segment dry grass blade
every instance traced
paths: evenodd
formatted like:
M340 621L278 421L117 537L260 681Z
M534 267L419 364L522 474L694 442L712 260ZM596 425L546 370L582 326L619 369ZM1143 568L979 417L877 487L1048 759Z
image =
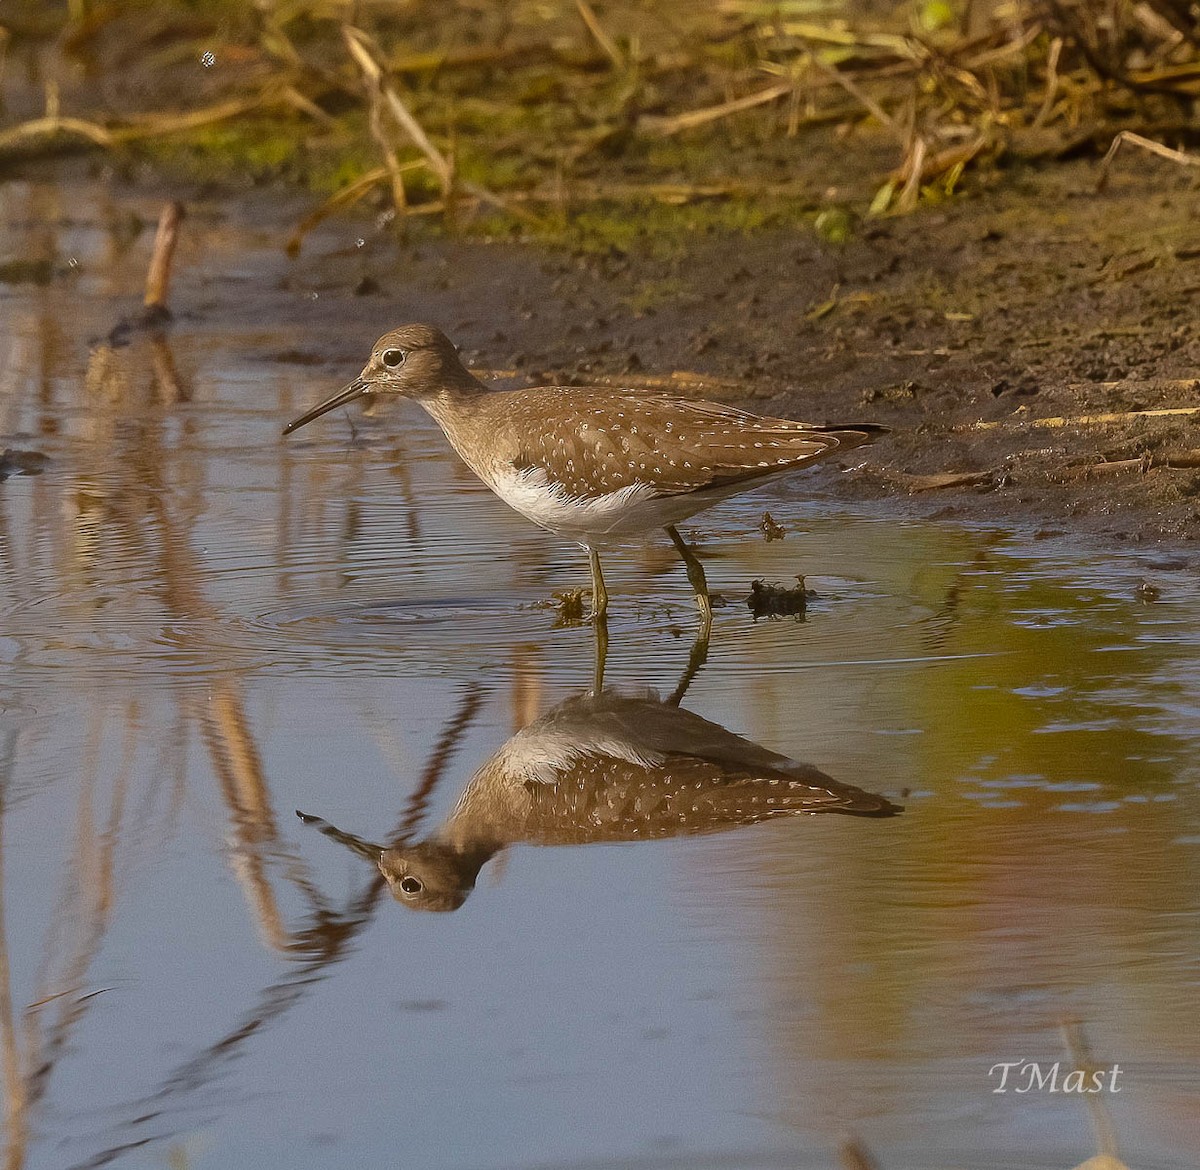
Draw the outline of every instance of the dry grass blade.
M1131 131L1126 130L1117 134L1100 164L1100 172L1096 186L1097 192L1102 192L1107 185L1111 166L1121 146L1127 143L1172 162L1189 167L1200 167L1200 156L1189 155L1142 136Z
M1058 65L1064 43L1062 37L1055 37L1052 42L1047 58L1046 69L1047 73L1046 90L1041 106L1032 123L1035 128L1043 125L1050 116L1059 88Z
M126 141L191 130L216 122L226 120L278 102L281 95L263 92L252 97L230 100L192 111L172 114L157 114L137 115L125 119L129 126L115 129L111 132L115 141Z
M982 135L972 140L931 154L920 151L919 170L912 170L917 163L915 146L911 155L902 165L890 174L889 178L896 183L911 184L915 173L919 182L925 182L970 161L984 148L988 140Z
M784 21L778 30L787 36L858 50L884 50L902 58L917 58L925 52L918 43L906 36L896 34L863 32L806 21Z
M910 212L915 208L920 192L920 186L925 164L927 145L924 137L916 136L902 168L904 183L896 202L896 208L901 214Z
M639 121L639 126L665 137L689 129L722 119L733 114L775 101L792 93L795 84L789 81L774 85L738 99L668 117L645 117Z
M436 147L385 77L377 51L371 38L362 30L349 25L342 25L343 39L350 54L360 69L366 81L386 106L397 123L424 156L438 179L447 200L453 195L454 171L451 161Z
M881 124L903 140L904 132L898 123L884 110L882 106L863 90L849 75L834 67L825 64L814 57L810 57L811 64L820 72L856 100Z
M403 173L394 148L383 127L382 113L383 105L383 70L365 43L365 35L347 26L343 26L342 33L348 52L362 72L367 92L369 132L376 143L384 159L386 175L390 178L393 203L396 213L404 215L408 203L403 181Z
M616 69L624 70L627 64L623 52L604 28L588 0L576 0L576 6L585 25L601 50L610 60Z
M20 124L0 134L0 150L10 149L30 140L67 136L85 139L99 146L109 148L123 143L193 130L216 122L235 118L252 111L288 99L276 93L263 93L253 97L234 99L192 111L173 114L155 114L133 115L122 119L124 125L109 127L81 119L56 115L40 117Z
M285 246L286 254L294 257L301 249L304 237L330 215L342 209L352 206L362 198L378 183L389 176L388 167L380 166L369 171L331 197L303 219L296 227ZM410 166L425 165L421 162Z
M337 129L339 125L338 121L292 85L287 85L281 92L282 99L299 111L320 122L328 128Z
M111 147L116 140L110 131L96 123L70 117L46 116L25 122L0 133L0 150L7 149L29 139L60 136L81 137L101 146Z

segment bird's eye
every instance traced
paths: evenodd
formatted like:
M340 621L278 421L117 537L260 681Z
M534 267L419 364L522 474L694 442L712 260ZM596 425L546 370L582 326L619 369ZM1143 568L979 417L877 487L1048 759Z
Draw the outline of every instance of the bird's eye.
M393 348L384 351L380 357L384 365L390 368L395 368L401 365L404 361L406 356L405 351L397 348Z
M423 883L418 879L411 876L406 876L399 883L402 892L412 895L420 893L423 889Z

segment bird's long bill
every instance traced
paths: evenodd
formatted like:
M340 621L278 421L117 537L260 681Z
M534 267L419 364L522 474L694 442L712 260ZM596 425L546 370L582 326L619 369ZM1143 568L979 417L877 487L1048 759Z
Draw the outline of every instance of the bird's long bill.
M319 417L370 392L370 384L360 379L350 384L334 395L291 422L284 429L282 434L287 435Z
M372 843L340 829L319 817L296 810L296 815L307 825L315 827L318 831L347 848L352 852L373 864L377 864L384 850L383 846Z

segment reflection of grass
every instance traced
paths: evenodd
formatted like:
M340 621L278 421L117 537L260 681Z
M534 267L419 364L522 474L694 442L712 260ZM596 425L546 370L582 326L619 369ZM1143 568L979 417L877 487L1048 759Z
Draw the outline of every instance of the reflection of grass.
M50 19L44 6L27 0L5 6L6 27L13 38L61 43L104 75L131 75L159 110L186 105L194 117L182 124L143 110L118 118L91 111L91 90L47 94L47 116L0 134L0 152L75 144L127 149L193 178L280 178L330 195L385 166L363 189L398 208L450 209L459 225L481 210L543 233L574 225L579 239L620 234L592 205L611 185L674 185L683 217L697 187L731 210L700 215L717 228L756 227L768 213L760 192L791 179L820 194L828 170L854 158L877 180L856 197L879 213L952 196L965 175L990 166L1003 153L1041 157L1107 144L1118 128L1160 137L1200 91L1195 75L1200 39L1181 7L1117 1L1064 0L1049 7L1019 0L989 13L961 2L923 0L847 20L843 4L793 6L747 0L688 7L661 0L615 0L599 9L584 0L445 6L432 22L423 6L346 5L320 0L257 7L220 0L142 0L107 8L78 0ZM819 138L824 145L817 163L803 143ZM673 218L661 215L649 231L674 230ZM646 200L634 198L625 213L647 215Z

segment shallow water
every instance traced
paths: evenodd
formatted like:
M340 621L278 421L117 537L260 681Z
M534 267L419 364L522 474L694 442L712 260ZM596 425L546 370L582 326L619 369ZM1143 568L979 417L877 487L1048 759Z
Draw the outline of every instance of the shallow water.
M363 1160L469 1168L549 1166L833 1166L845 1134L861 1137L883 1167L1074 1167L1112 1130L1132 1166L1191 1167L1200 1139L1200 1034L1192 1024L1200 981L1199 582L1185 560L1093 550L1071 540L891 519L811 500L801 480L725 504L694 522L713 587L725 593L708 660L682 701L687 710L906 807L896 818L790 817L707 836L568 847L515 845L485 865L476 890L455 914L414 914L389 899L372 867L292 816L298 807L372 841L386 839L423 789L428 827L444 822L469 778L518 729L591 684L594 651L587 627L556 628L544 599L587 582L583 557L510 513L463 470L426 417L403 404L349 425L338 413L284 442L281 424L354 373L387 306L364 307L354 328L311 317L319 258L347 246L334 227L317 236L310 266L291 276L273 235L196 214L188 222L176 305L196 305L163 340L94 346L138 290L150 236L122 240L128 205L101 193L12 184L0 190L6 244L52 258L58 275L47 285L0 285L0 439L50 456L44 473L0 482L0 757L4 963L0 965L9 1166L325 1166ZM694 621L684 576L665 537L610 555L610 684L669 695L686 667ZM1080 1064L1064 1035L1073 1022L1097 1067L1122 1069L1116 1094L995 1093L999 1061ZM817 594L805 620L753 621L743 604L752 578L788 583L801 571ZM272 360L299 349L337 354L327 366ZM766 544L756 527L767 506L789 534ZM240 314L228 301L257 292L270 311Z

